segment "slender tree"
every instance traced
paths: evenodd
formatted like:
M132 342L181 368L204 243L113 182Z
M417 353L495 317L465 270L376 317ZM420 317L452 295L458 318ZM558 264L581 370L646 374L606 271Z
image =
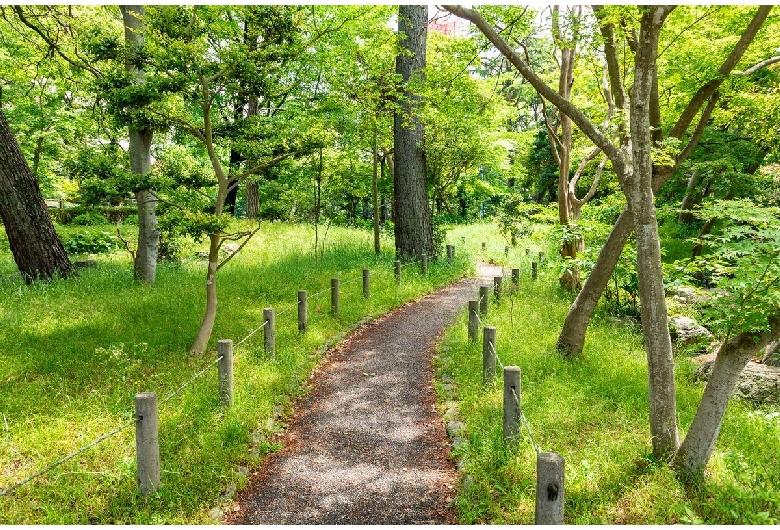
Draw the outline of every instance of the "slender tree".
M134 259L134 278L138 281L151 284L155 281L157 257L160 237L157 225L156 207L157 201L154 191L140 185L135 193L137 203L139 224L137 243ZM125 69L137 84L143 85L145 81L140 53L144 43L144 6L119 6L125 27L125 35L128 51L125 61ZM153 129L147 125L131 124L128 129L130 165L132 173L138 176L139 182L143 182L144 178L151 170L151 147L153 136Z

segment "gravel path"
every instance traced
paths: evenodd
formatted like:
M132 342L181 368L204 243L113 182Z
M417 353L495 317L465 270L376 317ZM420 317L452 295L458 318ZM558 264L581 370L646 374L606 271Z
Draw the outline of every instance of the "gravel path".
M327 361L314 378L312 391L299 406L295 418L284 437L282 450L268 457L260 470L253 474L247 487L237 495L233 511L223 523L236 524L446 524L454 522L450 502L454 494L456 473L443 423L436 410L431 359L444 328L452 323L455 316L476 293L476 280L466 279L401 308L359 329L330 353ZM500 268L480 267L480 276L500 275Z

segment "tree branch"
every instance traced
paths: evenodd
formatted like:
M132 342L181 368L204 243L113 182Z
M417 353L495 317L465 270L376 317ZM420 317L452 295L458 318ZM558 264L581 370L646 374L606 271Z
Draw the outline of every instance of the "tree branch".
M616 165L624 165L622 153L613 143L597 129L588 117L533 73L529 65L497 34L495 30L477 11L455 5L444 5L444 9L459 17L471 21L515 67L540 95L552 103L562 112L566 114L595 145L599 146Z
M732 75L748 76L767 66L780 62L780 56L776 56L760 62L744 71L734 71Z
M762 5L758 9L750 23L729 55L724 61L714 79L704 84L694 95L668 135L674 138L681 138L690 125L698 111L720 86L725 78L730 74L747 49L766 19L773 6L769 5Z

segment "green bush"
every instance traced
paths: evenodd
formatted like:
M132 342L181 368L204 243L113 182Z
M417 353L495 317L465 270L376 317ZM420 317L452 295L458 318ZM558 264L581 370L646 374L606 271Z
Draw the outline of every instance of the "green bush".
M96 232L85 231L80 233L75 234L63 241L63 245L66 251L70 254L93 253L91 254L105 253L109 253L121 247L116 236L104 231Z
M99 213L93 212L88 212L75 216L71 222L71 224L82 226L86 226L105 225L110 223L107 217Z

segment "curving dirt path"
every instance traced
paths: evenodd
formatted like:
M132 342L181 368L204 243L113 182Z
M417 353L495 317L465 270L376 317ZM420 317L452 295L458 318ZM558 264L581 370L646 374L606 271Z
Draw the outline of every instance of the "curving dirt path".
M268 457L245 489L236 496L234 511L222 522L230 524L446 524L455 522L450 504L456 479L455 465L450 458L450 445L441 419L436 410L431 358L442 333L470 298L475 298L477 281L466 279L409 304L359 329L330 353L327 361L312 381L313 390L298 407L296 416L284 437L282 450ZM480 266L479 274L485 278L501 273L498 267Z

